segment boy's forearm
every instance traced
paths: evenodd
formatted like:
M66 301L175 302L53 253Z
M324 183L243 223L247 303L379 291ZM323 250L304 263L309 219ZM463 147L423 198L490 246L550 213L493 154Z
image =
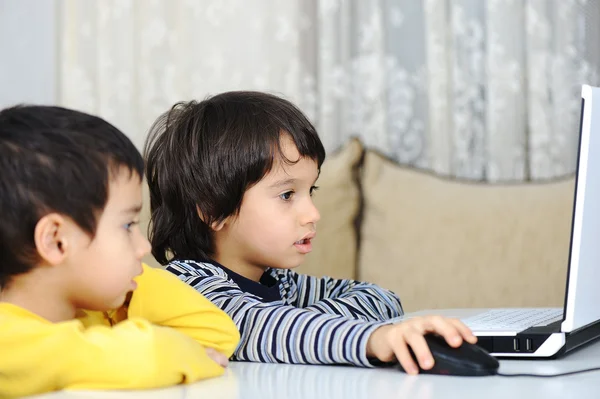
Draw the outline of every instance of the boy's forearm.
M240 311L239 314L246 314L238 323L242 335L241 344L235 351L234 358L238 360L273 363L308 364L343 364L367 367L371 366L367 353L367 345L370 334L382 324L355 320L332 315L321 314L305 310L288 307L262 308L259 307Z
M139 278L138 287L134 292L130 300L128 312L129 317L141 317L155 324L168 327L174 328L190 337L205 346L213 348L226 355L231 356L239 341L239 332L235 324L228 315L195 290L170 273L160 269L153 269L145 266L144 272Z
M57 324L39 324L35 330L31 329L31 321L27 319L18 340L12 335L0 336L4 355L0 357L0 368L5 374L0 373L0 397L21 397L58 389L145 389L162 387L219 376L224 372L223 368L211 360L202 346L190 338L170 328L158 327L140 319L129 319L112 326L98 325L86 328L81 323L74 321ZM35 354L36 364L32 369L31 354Z

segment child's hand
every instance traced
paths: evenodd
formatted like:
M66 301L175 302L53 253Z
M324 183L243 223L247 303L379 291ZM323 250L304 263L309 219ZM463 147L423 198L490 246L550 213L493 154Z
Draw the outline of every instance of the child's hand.
M228 359L226 356L212 348L205 348L206 352L209 357L216 363L220 365L220 366L224 368L228 366Z
M396 358L408 374L417 374L419 370L408 350L408 346L411 347L421 368L427 370L433 368L434 360L423 336L427 333L435 333L443 336L451 347L457 347L462 344L463 339L470 343L476 343L477 339L466 325L456 319L451 319L438 316L428 316L426 317L415 318L396 324L383 326L374 331L369 338L367 345L367 356L374 357L384 362L390 362Z

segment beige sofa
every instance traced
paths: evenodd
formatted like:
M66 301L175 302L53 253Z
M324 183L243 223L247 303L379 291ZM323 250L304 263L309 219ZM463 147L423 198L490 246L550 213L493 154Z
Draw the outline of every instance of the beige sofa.
M314 200L322 213L313 251L298 271L314 275L358 279L375 283L395 291L401 298L406 311L441 308L509 306L562 306L567 268L574 184L573 178L546 183L494 184L462 182L399 166L372 151L366 151L356 138L335 154L330 154L323 166ZM145 260L156 265L155 261L149 257Z

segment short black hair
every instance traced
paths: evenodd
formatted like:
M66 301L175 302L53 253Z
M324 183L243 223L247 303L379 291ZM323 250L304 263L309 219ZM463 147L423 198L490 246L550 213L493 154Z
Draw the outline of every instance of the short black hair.
M108 201L109 179L123 166L143 179L143 158L131 141L118 129L101 118L62 107L34 105L18 105L0 111L0 287L5 286L13 276L29 272L40 261L34 240L35 226L43 216L53 212L62 214L70 218L94 238L98 219Z
M325 158L325 150L315 128L304 114L288 100L267 93L247 91L234 91L220 94L198 102L194 101L177 103L154 123L145 144L146 175L150 194L151 218L149 236L155 260L164 265L173 259L189 259L204 260L211 259L215 250L211 224L238 213L246 190L258 182L271 170L274 160L281 159L285 162L293 162L284 157L280 145L281 134L287 134L294 143L301 157L316 160L319 170Z

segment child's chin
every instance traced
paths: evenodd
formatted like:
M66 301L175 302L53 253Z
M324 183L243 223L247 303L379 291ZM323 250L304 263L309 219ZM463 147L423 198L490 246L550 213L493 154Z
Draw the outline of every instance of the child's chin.
M131 299L126 295L128 294L125 294L121 296L116 298L112 301L109 303L110 309L117 309L125 305L126 307L129 303L129 299Z
M304 260L303 258L301 261L289 262L284 263L282 262L280 266L277 267L280 269L294 269L302 265L302 264Z

